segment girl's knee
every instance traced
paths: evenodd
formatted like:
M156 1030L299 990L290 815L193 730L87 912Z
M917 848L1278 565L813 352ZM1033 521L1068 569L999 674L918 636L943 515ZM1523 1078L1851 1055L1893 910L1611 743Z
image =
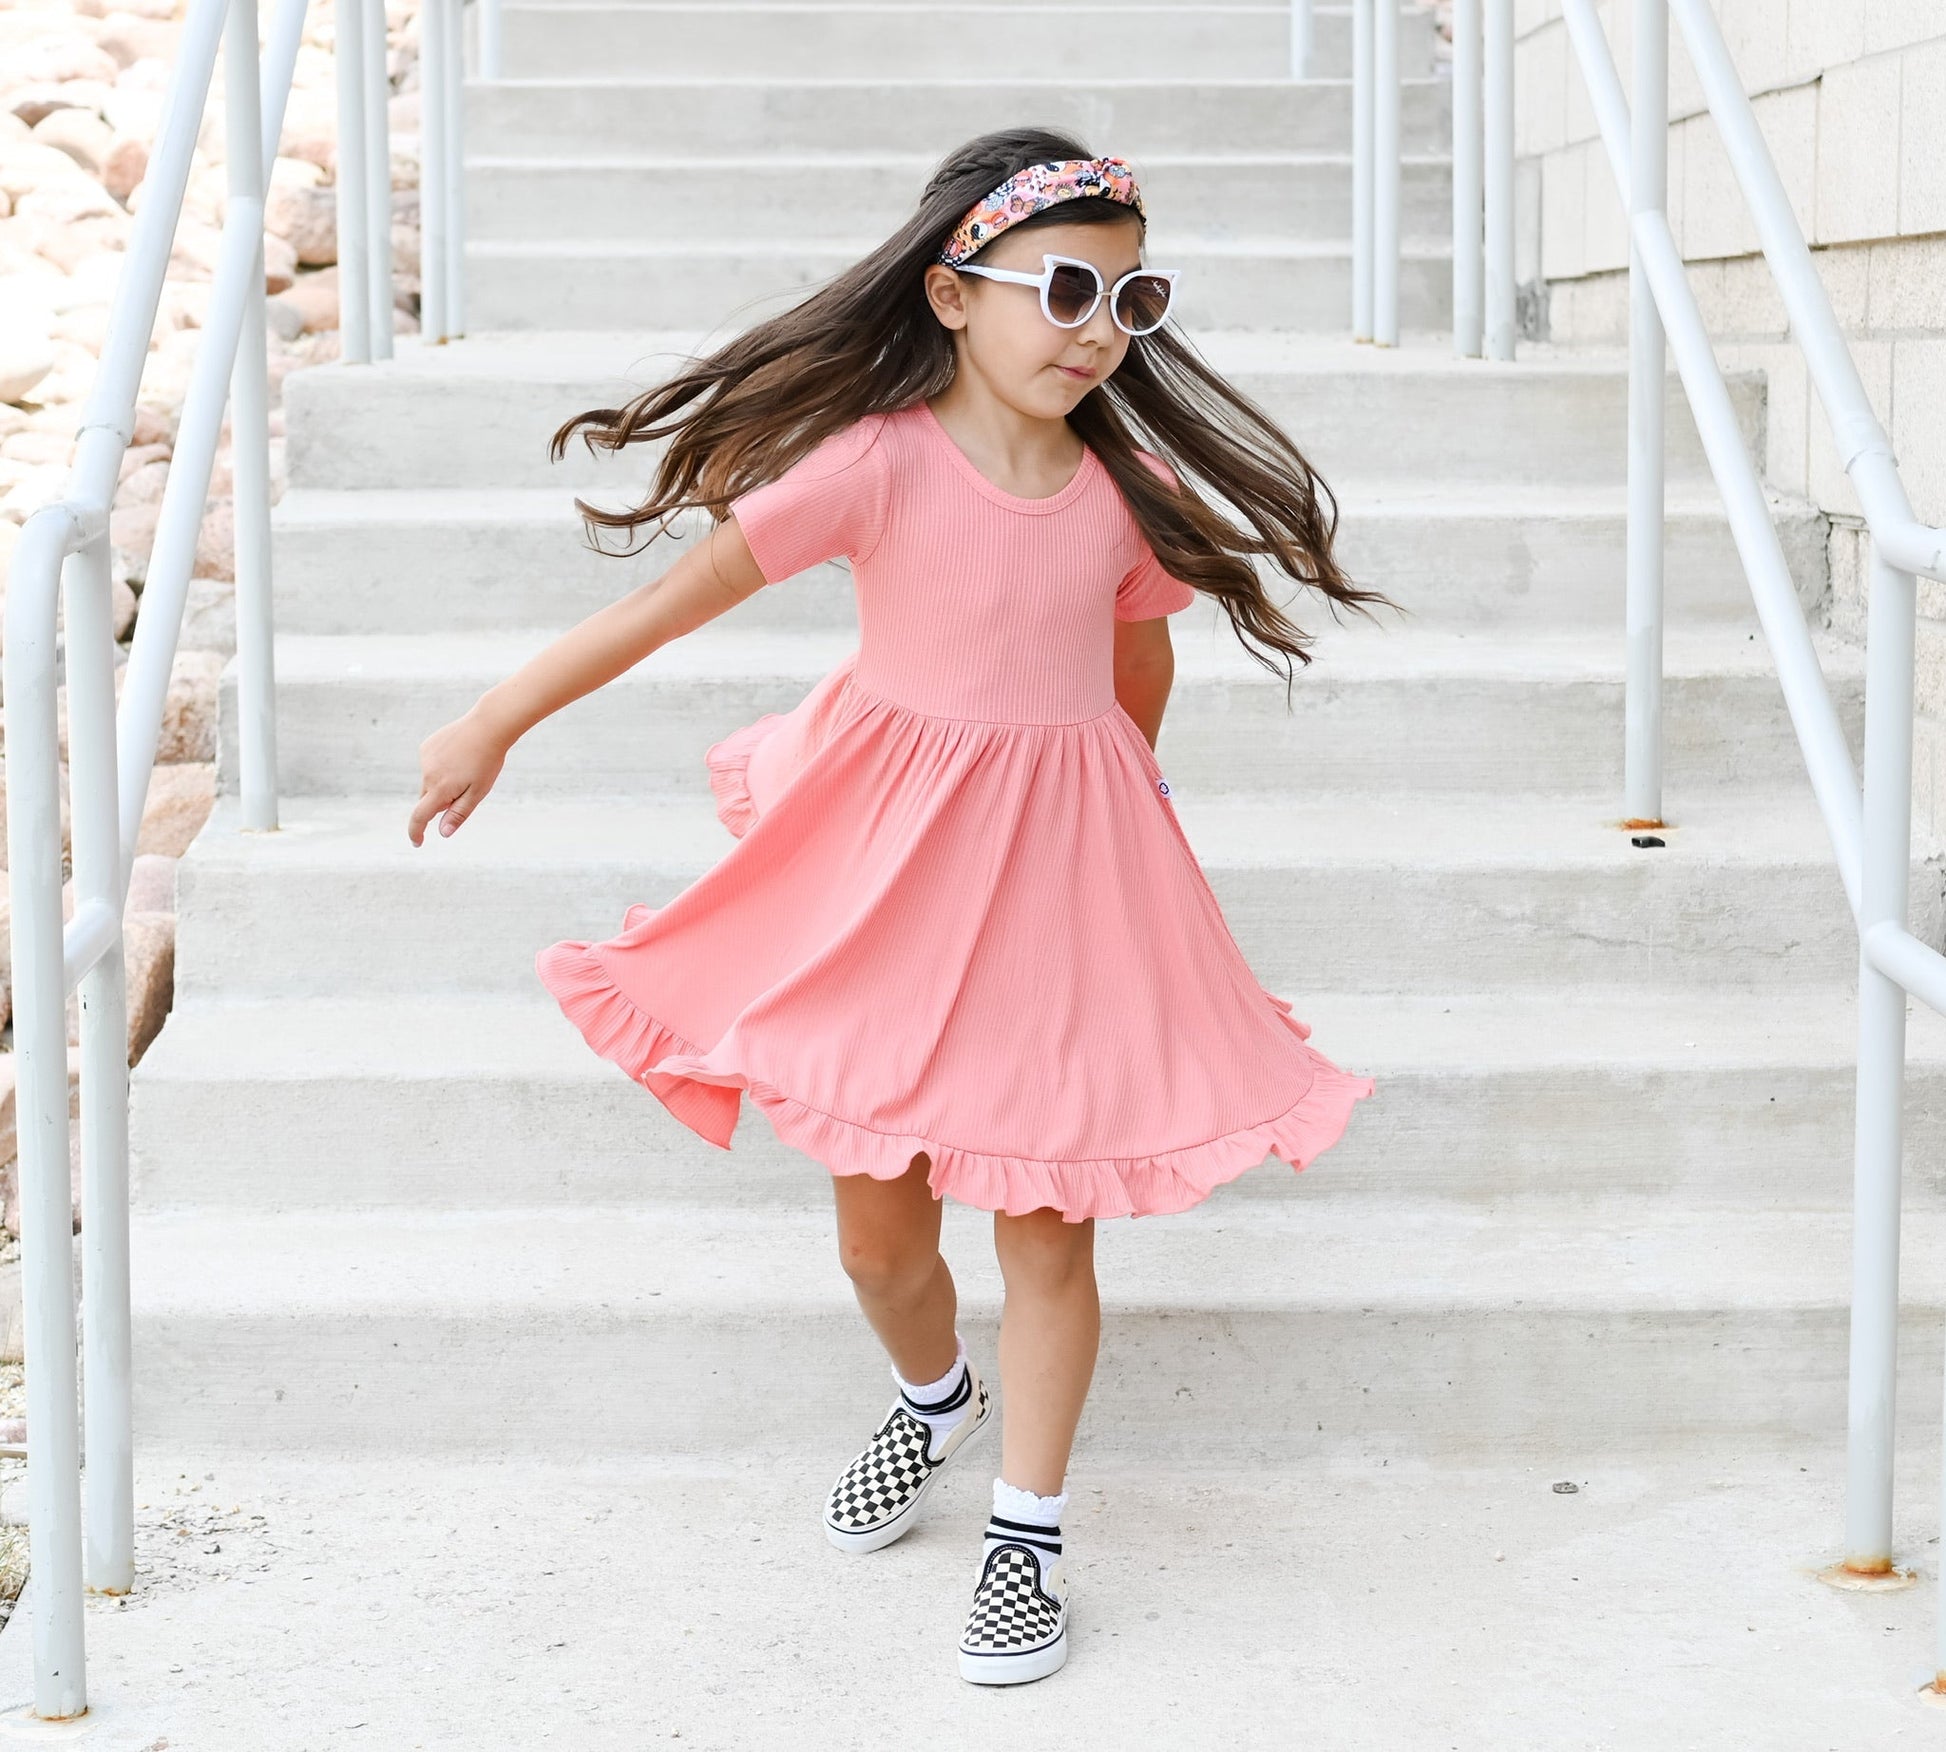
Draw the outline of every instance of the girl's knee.
M840 1264L859 1292L878 1298L895 1299L919 1294L927 1287L937 1266L939 1256L936 1241L928 1235L910 1236L894 1231L874 1229L861 1234L842 1234L839 1241Z
M895 1194L896 1183L884 1183L861 1190L871 1197L871 1203L853 1202L840 1222L839 1249L842 1267L860 1292L878 1299L920 1294L928 1286L939 1262L936 1209L929 1195L923 1202ZM922 1186L931 1163L922 1151L907 1170Z
M1022 1284L1054 1290L1093 1275L1093 1221L1069 1222L1056 1210L1044 1208L1016 1217L1001 1213L996 1216L996 1248L1003 1275L1009 1285Z

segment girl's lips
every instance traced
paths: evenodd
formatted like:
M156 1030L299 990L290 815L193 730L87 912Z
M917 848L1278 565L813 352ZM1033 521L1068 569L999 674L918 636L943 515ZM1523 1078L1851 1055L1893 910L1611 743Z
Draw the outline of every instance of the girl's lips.
M1086 370L1077 368L1059 367L1066 374L1081 380L1091 380L1095 374L1092 370Z

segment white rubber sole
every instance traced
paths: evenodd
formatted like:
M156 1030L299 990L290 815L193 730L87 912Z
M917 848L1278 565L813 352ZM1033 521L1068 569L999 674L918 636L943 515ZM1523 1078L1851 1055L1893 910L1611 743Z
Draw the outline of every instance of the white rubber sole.
M954 1431L959 1440L942 1458L898 1515L877 1527L856 1532L836 1527L827 1520L823 1522L828 1542L837 1549L860 1554L881 1549L902 1537L911 1529L926 1498L941 1475L975 1439L992 1417L992 1401L989 1397L985 1414L970 1420L971 1426Z
M1065 1628L1054 1641L1044 1647L1013 1654L974 1654L962 1649L958 1654L960 1675L967 1681L987 1685L1000 1685L1030 1682L1050 1675L1062 1667L1067 1655L1067 1636Z

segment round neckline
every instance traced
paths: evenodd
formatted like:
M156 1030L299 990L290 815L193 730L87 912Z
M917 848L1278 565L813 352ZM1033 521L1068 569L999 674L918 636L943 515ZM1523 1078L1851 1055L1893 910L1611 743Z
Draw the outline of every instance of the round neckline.
M1045 513L1060 509L1085 490L1099 460L1093 448L1085 443L1083 457L1070 481L1054 494L1042 497L1023 497L1002 489L984 475L952 437L926 399L922 397L915 404L956 468L977 491L1004 507L1028 513Z

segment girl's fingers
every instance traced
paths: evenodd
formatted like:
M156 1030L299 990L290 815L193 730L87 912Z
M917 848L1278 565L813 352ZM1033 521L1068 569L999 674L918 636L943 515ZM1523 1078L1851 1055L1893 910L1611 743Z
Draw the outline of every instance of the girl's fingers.
M471 814L479 799L476 787L469 786L459 797L448 803L440 823L441 836L450 836Z
M408 835L414 845L423 844L424 829L433 817L450 808L458 798L466 795L465 787L456 788L449 785L439 786L428 784L423 790L409 818Z
M440 825L441 837L449 837L471 814L497 778L501 762L499 755L477 747L477 739L455 735L455 726L448 725L421 743L422 792L409 817L408 835L414 845L423 845L424 830L434 816L445 815Z
M429 806L430 792L422 791L409 816L407 828L408 838L415 846L423 843L423 831L426 823L435 811L437 806Z

